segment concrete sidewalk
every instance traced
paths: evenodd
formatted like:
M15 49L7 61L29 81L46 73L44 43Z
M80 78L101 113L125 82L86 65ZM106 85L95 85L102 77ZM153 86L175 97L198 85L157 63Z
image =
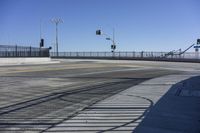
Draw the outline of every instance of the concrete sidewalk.
M57 61L53 60L49 57L17 57L13 58L9 57L10 58L0 58L0 66L5 66L20 65L24 65L39 64L49 64L56 63L60 63L60 61Z
M200 131L200 94L200 76L197 76L193 77L187 77L189 78L172 86L166 94L157 102L136 129L135 132L138 133L192 133L199 133Z
M46 131L47 132L88 132L86 133L95 132L118 132L125 133L123 132L152 133L199 133L200 121L200 97L196 96L183 96L182 87L185 90L193 88L193 86L200 87L198 84L198 80L200 83L200 77L195 78L196 82L192 82L195 80L190 78L198 75L190 74L181 74L179 75L171 75L153 79L149 80L138 85L130 88L120 93L108 98L89 107L79 112L76 116L69 119L63 121Z

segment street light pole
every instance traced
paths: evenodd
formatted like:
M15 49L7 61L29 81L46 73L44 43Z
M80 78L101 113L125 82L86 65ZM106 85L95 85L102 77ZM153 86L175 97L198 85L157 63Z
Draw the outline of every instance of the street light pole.
M115 42L115 29L113 27L113 42ZM114 45L114 44L113 43L113 45Z
M58 56L58 51L59 53L58 48L58 25L59 23L63 23L63 20L59 18L60 19L56 18L54 19L52 19L51 22L54 23L55 23L56 27L56 56Z
M58 57L58 23L60 22L56 22L56 54Z

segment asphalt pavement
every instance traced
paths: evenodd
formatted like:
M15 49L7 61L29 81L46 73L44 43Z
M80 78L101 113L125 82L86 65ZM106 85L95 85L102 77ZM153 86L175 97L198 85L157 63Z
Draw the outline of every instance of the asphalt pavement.
M159 100L162 99L172 86L185 79L198 75L200 66L197 64L189 63L185 65L185 69L179 67L179 64L167 65L161 62L154 63L150 62L137 62L123 61L119 62L113 61L79 60L61 60L61 63L50 64L32 65L2 66L0 68L0 132L123 132L146 131L146 118L151 111Z

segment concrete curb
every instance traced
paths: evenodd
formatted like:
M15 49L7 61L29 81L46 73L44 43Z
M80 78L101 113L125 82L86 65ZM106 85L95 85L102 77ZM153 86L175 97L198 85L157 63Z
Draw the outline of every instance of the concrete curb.
M59 63L59 61L52 61L51 58L47 57L38 57L34 58L36 57L32 57L30 58L0 58L0 66L16 65L31 64L48 64L55 63Z

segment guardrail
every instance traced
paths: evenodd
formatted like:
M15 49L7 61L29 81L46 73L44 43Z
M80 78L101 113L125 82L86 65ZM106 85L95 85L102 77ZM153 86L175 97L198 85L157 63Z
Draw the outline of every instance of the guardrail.
M18 45L14 46L4 45L0 45L0 57L49 57L49 55L50 57L49 48L38 48L34 47L16 46Z
M179 55L180 54L170 54L169 56L169 52L147 52L143 51L141 52L113 52L115 53L109 52L59 52L57 57L57 53L55 52L51 52L50 55L53 58L67 58L86 59L119 59L125 60L123 59L134 60L146 60L169 61L179 61L196 62L200 62L200 58L198 53L194 52L187 52L183 54Z

